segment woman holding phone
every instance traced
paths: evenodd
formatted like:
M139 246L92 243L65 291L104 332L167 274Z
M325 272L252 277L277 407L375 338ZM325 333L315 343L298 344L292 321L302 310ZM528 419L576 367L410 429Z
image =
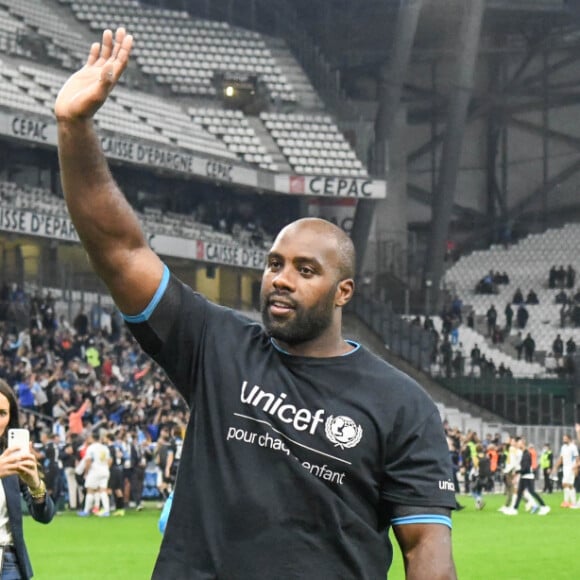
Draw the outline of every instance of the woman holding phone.
M28 580L33 574L24 539L22 521L21 496L26 503L31 517L42 523L49 523L54 516L55 508L51 498L47 495L45 486L40 473L36 459L30 449L30 445L23 444L15 432L8 440L9 430L19 428L19 413L17 400L14 392L4 380L0 379L0 477L2 485L0 485L0 580Z

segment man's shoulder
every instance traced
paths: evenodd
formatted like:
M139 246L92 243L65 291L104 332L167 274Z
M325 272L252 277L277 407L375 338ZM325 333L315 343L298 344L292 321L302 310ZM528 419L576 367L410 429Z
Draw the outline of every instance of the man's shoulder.
M361 345L360 349L361 353L361 357L359 363L360 368L364 370L365 374L370 374L378 378L378 383L381 389L386 389L390 396L396 395L397 399L402 402L417 399L425 399L432 400L426 390L416 379L387 361L378 355Z
M257 313L252 311L243 311L215 302L199 292L196 291L172 274L171 278L175 287L179 288L182 296L187 296L189 300L201 303L206 308L209 314L224 319L229 319L237 321L243 324L255 325L261 328L259 322Z

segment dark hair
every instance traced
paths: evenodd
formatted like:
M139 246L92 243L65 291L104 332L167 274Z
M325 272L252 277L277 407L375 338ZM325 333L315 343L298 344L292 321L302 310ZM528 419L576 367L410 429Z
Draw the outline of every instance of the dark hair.
M0 379L0 394L5 396L9 403L9 414L10 416L9 421L4 433L0 436L0 448L5 449L7 445L7 433L10 428L19 428L19 411L18 402L14 391L4 379Z

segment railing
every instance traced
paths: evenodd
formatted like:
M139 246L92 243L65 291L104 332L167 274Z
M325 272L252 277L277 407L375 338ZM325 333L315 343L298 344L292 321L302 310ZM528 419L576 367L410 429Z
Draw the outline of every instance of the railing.
M25 418L25 422L29 427L30 429L33 424L38 427L42 424L45 428L52 429L52 426L55 420L55 417L44 414L30 409L26 409L22 408L20 412ZM31 422L31 417L36 418Z
M563 11L567 10L571 2L566 2L566 0L487 0L487 6L489 9L520 10L525 11L530 10Z
M505 418L518 424L557 425L568 425L578 421L576 408L574 404L575 394L575 388L571 382L552 379L504 379L494 378L478 379L469 377L459 378L438 378L439 382L451 391L472 402L482 407L494 410Z
M432 335L421 327L411 324L400 316L394 313L390 303L384 303L359 295L352 300L350 307L383 341L389 348L392 353L404 359L423 372L429 373L431 362L431 355L433 348L433 340Z

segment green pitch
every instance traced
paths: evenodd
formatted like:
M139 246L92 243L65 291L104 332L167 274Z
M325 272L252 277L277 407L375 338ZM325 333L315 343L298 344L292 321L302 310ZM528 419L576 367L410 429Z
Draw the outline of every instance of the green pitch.
M503 503L503 495L487 496L484 510L476 511L470 498L461 495L460 500L468 508L453 515L453 536L454 554L460 580L567 580L580 577L580 558L578 554L578 542L580 526L580 510L559 509L562 496L560 492L544 497L553 510L545 517L525 513L523 502L518 516L506 516L496 511ZM158 509L151 505L141 512L128 511L124 518L78 518L75 514L67 513L56 517L51 524L45 527L25 517L25 532L36 580L137 580L150 578L161 539L157 527ZM401 555L397 552L388 580L400 580L404 578Z

